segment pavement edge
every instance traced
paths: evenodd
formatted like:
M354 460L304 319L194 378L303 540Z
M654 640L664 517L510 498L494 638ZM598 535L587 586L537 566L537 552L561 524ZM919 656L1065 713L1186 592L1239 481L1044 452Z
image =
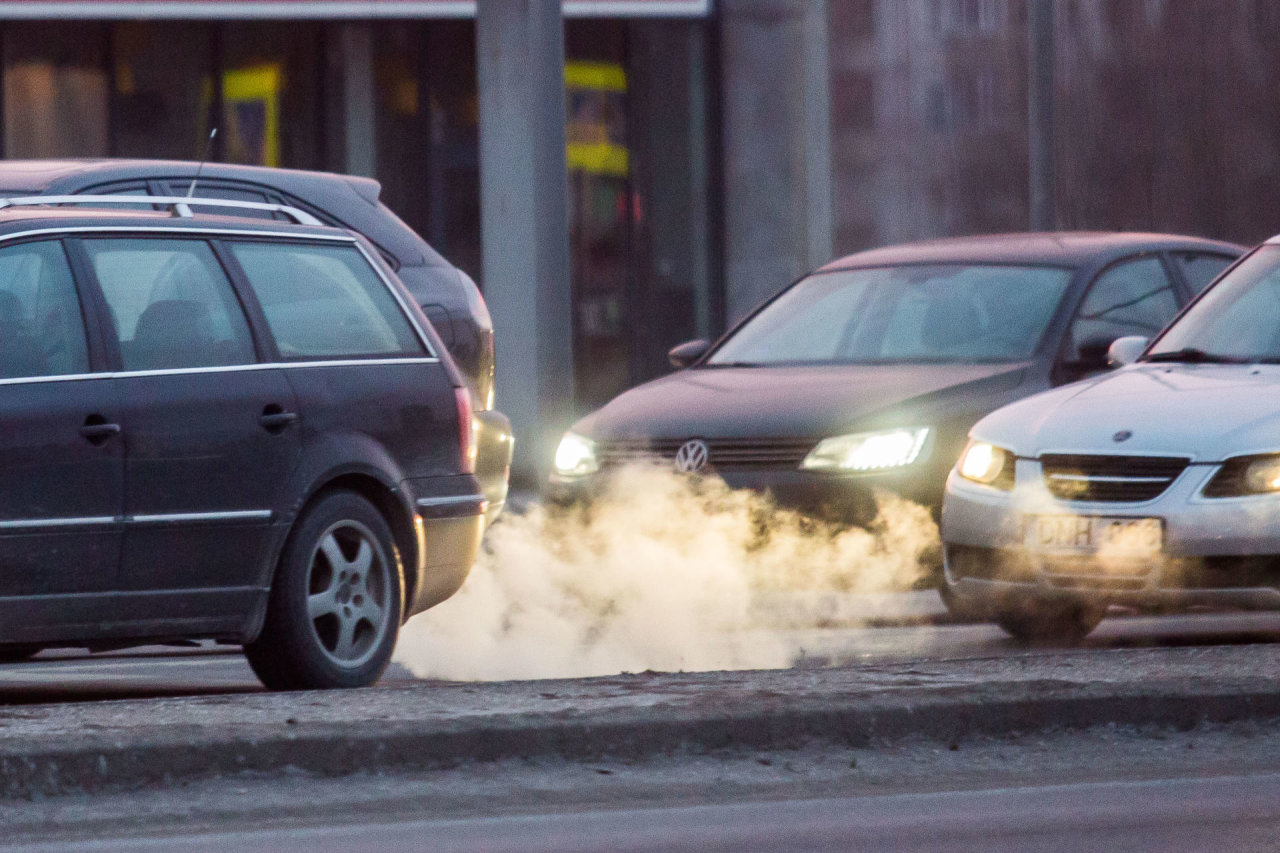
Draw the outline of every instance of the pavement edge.
M139 738L80 736L53 743L47 738L0 742L0 797L21 798L144 788L237 773L304 773L334 777L360 772L408 771L445 768L466 762L539 757L636 759L661 753L702 752L733 748L777 749L818 741L846 747L861 747L912 736L946 742L973 735L995 736L1110 725L1156 726L1189 729L1199 724L1280 718L1280 691L1254 680L1242 689L1165 691L1149 689L1120 694L1035 684L1021 696L1000 696L999 685L984 691L907 691L869 701L863 696L842 703L823 697L768 701L761 707L698 709L663 706L561 716L518 714L445 721L398 721L367 725L360 733L336 724L281 725L223 734L193 727L159 728Z

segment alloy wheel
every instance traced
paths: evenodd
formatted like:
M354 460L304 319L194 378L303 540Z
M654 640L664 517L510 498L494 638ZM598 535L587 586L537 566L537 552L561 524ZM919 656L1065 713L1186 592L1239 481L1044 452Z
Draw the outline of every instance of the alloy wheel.
M368 661L376 651L388 627L389 619L390 570L387 558L373 533L358 521L347 519L331 525L319 539L310 559L307 582L307 615L315 638L324 654L333 662L345 668L356 668Z

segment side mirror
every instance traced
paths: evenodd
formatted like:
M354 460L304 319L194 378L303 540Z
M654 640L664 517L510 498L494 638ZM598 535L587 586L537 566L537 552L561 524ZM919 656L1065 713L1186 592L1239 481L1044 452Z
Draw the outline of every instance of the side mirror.
M669 351L668 358L671 365L678 369L686 368L702 357L711 348L711 342L705 339L697 339L677 345Z
M1111 343L1107 350L1106 359L1108 367L1116 368L1134 363L1150 343L1149 339L1141 336L1125 336L1117 339Z
M1110 337L1092 337L1079 344L1078 349L1079 358L1077 363L1082 369L1093 371L1106 369L1108 365L1108 352L1115 339Z
M1111 366L1108 353L1116 339L1105 336L1089 337L1076 346L1076 359L1062 362L1055 370L1055 383L1075 382L1108 370Z

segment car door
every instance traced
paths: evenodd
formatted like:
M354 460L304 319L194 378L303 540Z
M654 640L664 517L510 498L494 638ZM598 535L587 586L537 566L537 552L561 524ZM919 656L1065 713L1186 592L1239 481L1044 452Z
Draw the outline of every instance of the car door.
M43 240L0 247L0 602L0 638L7 641L36 639L29 628L77 621L79 612L72 599L84 604L87 596L115 588L120 554L123 489L123 446L119 432L120 408L110 373L93 373L84 315L64 247L59 240ZM107 612L99 609L94 618L107 618Z
M297 397L304 421L303 442L350 444L352 450L374 448L394 460L405 478L451 475L458 471L455 396L449 374L432 354L405 313L405 308L355 245L235 240L226 245L253 291Z
M1156 254L1123 259L1108 266L1096 276L1078 305L1068 329L1054 372L1055 383L1075 381L1106 370L1106 353L1111 342L1120 337L1129 336L1152 337L1173 319L1180 309L1182 302L1162 260Z
M188 593L187 610L191 616L241 612L254 597L268 552L271 523L281 516L281 489L299 454L294 397L279 368L260 362L261 344L257 342L239 297L210 243L202 239L156 235L133 237L87 237L77 243L87 269L92 271L108 315L106 339L117 361L122 427L125 440L125 527L121 579L125 591L183 591Z

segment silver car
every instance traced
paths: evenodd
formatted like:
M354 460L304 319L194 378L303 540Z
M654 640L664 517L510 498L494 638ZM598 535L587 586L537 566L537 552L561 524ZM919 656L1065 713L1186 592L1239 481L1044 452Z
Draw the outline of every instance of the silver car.
M1013 636L1026 640L1063 640L1082 637L1097 625L1110 602L1165 609L1201 604L1248 608L1280 608L1280 240L1278 236L1246 256L1191 304L1154 342L1122 337L1109 352L1117 371L1020 400L983 418L971 430L969 443L948 480L942 516L946 592L970 610L994 620Z

